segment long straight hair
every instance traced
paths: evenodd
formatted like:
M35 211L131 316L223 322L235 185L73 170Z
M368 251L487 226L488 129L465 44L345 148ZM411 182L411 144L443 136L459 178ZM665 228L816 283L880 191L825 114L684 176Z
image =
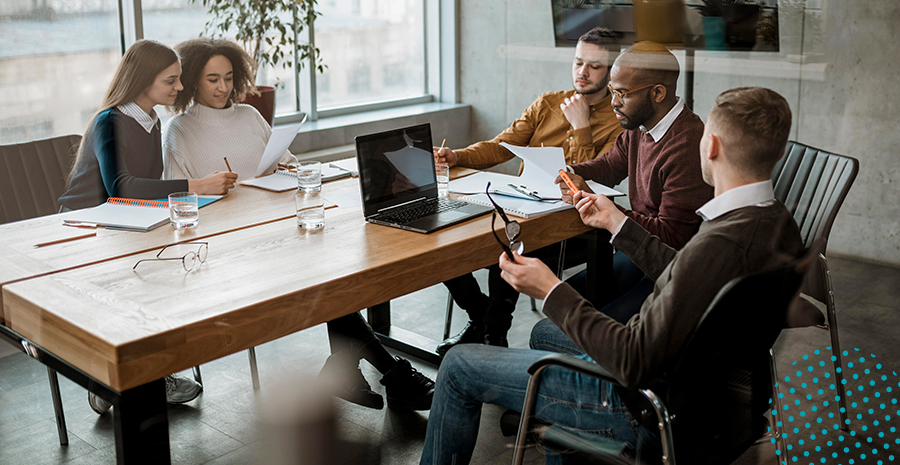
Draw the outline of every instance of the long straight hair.
M73 164L67 179L67 188L70 183L83 156L83 146L97 116L102 112L111 108L134 101L142 92L153 84L158 74L179 60L177 53L172 48L153 40L142 39L137 41L126 51L115 72L113 79L99 108L92 117L80 144Z

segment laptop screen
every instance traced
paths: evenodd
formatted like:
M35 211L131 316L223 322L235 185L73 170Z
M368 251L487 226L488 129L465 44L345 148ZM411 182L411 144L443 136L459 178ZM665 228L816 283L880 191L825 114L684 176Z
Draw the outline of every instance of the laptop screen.
M369 216L382 209L425 197L437 197L437 184L434 167L430 123L356 137L357 156L360 178L360 182L365 215Z

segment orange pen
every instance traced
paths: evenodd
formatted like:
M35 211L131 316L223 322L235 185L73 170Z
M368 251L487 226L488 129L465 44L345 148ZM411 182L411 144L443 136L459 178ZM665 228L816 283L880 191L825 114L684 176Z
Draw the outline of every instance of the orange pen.
M567 172L563 169L559 170L559 174L568 187L571 192L570 193L573 197L579 190L569 176Z

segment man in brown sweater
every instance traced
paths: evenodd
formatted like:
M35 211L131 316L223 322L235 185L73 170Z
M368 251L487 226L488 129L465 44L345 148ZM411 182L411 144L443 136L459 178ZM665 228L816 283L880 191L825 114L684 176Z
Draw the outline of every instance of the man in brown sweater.
M478 142L462 149L434 148L435 162L484 169L512 159L514 155L499 143L504 142L518 146L553 146L562 148L567 164L584 162L610 150L622 130L612 110L607 85L612 52L609 44L613 43L611 34L606 29L594 28L579 38L572 67L573 90L546 92L538 97L511 126L489 141ZM485 338L484 329L485 323L493 329L489 343L505 346L507 332L518 295L499 276L499 269L493 267L489 277L490 299L482 293L472 274L466 274L445 283L457 304L468 313L470 321L463 331L438 346L437 350L441 355L458 343L481 343Z
M655 282L653 293L646 298L638 313L623 325L595 308L539 260L515 255L515 262L500 256L503 278L524 294L545 299L544 312L562 331L555 348L601 365L628 390L650 385L676 362L675 357L717 292L732 278L776 267L798 256L803 251L799 231L787 209L775 199L769 177L774 164L782 156L791 124L791 113L785 98L765 88L738 88L720 94L712 110L700 146L703 179L715 188L715 197L696 211L703 221L697 234L678 252L647 231L603 196L579 192L573 197L584 223L613 232L613 244L632 258ZM514 409L521 408L528 377L527 368L547 352L468 345L455 348L447 354L439 372L421 464L468 463L474 448L482 403L487 402ZM606 383L579 374L549 369L542 380L535 411L539 418L592 435L606 434L637 447L660 444L658 433L639 426L616 390Z

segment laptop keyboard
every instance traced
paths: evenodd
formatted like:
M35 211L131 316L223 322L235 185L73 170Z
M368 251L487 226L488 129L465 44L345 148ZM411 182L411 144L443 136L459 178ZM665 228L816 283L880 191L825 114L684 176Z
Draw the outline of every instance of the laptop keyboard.
M405 208L378 215L377 219L385 222L401 224L405 224L423 217L466 206L466 202L459 201L442 198L434 198L409 206Z

